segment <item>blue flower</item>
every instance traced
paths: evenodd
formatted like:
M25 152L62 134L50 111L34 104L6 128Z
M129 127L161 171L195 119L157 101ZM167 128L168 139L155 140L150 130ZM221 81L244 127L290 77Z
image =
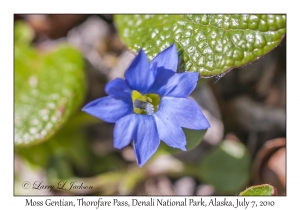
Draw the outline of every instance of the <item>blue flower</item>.
M137 160L137 164L141 167L155 153L159 146L161 140L171 147L180 149L186 151L186 137L181 127L197 130L201 130L209 128L210 126L197 103L188 97L196 86L199 75L199 73L194 72L176 73L178 62L178 56L175 44L173 44L159 54L149 64L146 54L141 49L130 65L125 73L125 79L118 78L111 81L106 85L105 90L108 96L97 99L84 106L82 110L106 122L115 123L114 134L114 148L121 149L128 145L133 139L133 146Z

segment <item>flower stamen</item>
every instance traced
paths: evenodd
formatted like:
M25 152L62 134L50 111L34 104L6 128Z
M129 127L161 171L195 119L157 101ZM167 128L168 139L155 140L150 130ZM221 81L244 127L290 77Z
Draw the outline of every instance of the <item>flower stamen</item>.
M160 98L158 94L147 94L143 95L137 91L133 89L132 94L132 99L134 112L138 114L142 114L153 115L158 109L160 101Z
M154 108L152 104L148 102L144 102L137 99L136 99L133 104L134 108L136 109L140 109L146 111L146 112L148 115L152 115L154 112Z

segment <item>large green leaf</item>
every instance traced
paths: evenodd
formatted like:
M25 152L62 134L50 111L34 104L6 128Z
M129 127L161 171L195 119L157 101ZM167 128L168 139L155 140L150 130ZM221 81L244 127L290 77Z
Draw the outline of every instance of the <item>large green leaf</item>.
M201 161L198 169L199 171L199 175L201 180L214 186L217 192L228 194L235 194L245 187L248 182L250 178L250 167L251 161L250 156L245 146L239 142L235 142L231 140L224 140L221 144L214 148L205 155Z
M233 68L242 66L259 58L277 46L281 41L285 34L286 28L286 15L247 15L242 15L116 15L115 20L119 35L128 47L135 52L141 49L145 50L150 59L173 43L176 43L180 57L183 61L179 67L179 71L189 71L200 72L202 77L208 77L221 75Z
M45 168L51 161L56 162L53 160L59 159L63 159L67 157L69 159L79 167L84 168L91 159L91 155L88 151L88 142L85 134L83 131L82 127L72 124L81 113L73 116L69 119L61 129L53 135L49 141L45 141L39 144L34 145L30 147L16 147L15 152L24 159L26 159L31 165Z
M15 48L14 63L15 67L14 72L14 79L15 133L15 145L25 145L34 144L49 139L64 123L79 106L83 98L85 90L85 81L83 68L84 64L81 54L74 48L66 44L62 44L46 52L32 48L29 44L31 38L24 24L18 23L15 27ZM22 27L25 32L22 34Z
M96 122L101 122L100 120L83 112L79 112L71 116L61 129L47 141L28 147L15 147L15 153L29 164L33 168L41 168L46 169L49 180L50 181L57 178L66 179L72 177L74 171L80 171L81 175L87 176L94 175L112 169L122 168L124 163L113 153L102 156L93 152L90 141L88 141L88 137L85 130L85 127Z

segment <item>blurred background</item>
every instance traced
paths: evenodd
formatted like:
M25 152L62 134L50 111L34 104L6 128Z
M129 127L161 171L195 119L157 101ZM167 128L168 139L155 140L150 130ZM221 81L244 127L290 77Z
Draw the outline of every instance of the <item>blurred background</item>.
M270 184L276 187L279 195L286 195L286 39L284 38L280 45L266 55L254 62L238 69L234 69L221 78L200 79L199 83L192 96L199 104L211 125L203 137L198 132L190 132L187 138L198 139L200 143L188 152L171 151L162 144L156 154L141 169L137 166L133 150L130 145L121 150L114 149L112 136L114 125L94 118L80 111L83 106L89 102L105 95L104 88L107 82L118 77L123 77L124 73L134 56L121 41L114 25L113 15L73 15L14 15L15 31L15 120L14 191L15 195L236 195L251 185ZM69 189L73 183L82 187ZM35 119L30 118L35 114L39 116ZM21 119L30 119L26 124ZM28 84L29 88L24 88L24 83ZM51 112L51 107L56 107L55 111ZM53 102L47 102L52 96ZM31 185L23 185L26 181ZM54 186L53 190L46 186ZM32 144L25 143L32 140Z

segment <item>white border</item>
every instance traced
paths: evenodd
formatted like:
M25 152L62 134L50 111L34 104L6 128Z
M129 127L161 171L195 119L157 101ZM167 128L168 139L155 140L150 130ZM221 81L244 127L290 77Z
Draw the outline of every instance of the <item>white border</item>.
M299 141L298 133L299 127L299 112L300 108L299 91L299 57L298 59L300 33L299 28L299 17L298 6L290 1L261 0L243 1L239 0L231 1L217 0L219 1L205 0L193 1L189 0L179 1L165 1L159 0L143 1L139 0L116 1L112 0L104 1L67 1L56 0L46 1L38 1L29 0L25 1L1 1L0 6L1 11L0 22L1 34L0 38L1 48L0 92L1 98L1 107L0 111L1 121L1 153L0 205L2 207L19 207L24 208L24 201L26 197L13 197L13 100L13 13L106 13L110 14L119 13L287 13L287 122L287 158L288 162L287 167L287 197L281 197L271 198L276 201L276 205L273 209L281 209L286 206L290 207L299 206L298 192L299 184L299 165L298 167ZM34 199L46 200L48 197L30 197ZM75 201L76 197L63 197ZM175 209L181 207L164 207L167 209ZM132 199L129 197L121 197L125 199ZM258 200L262 200L262 198L254 198ZM97 199L95 197L86 199ZM141 197L141 199L146 199L146 197Z

